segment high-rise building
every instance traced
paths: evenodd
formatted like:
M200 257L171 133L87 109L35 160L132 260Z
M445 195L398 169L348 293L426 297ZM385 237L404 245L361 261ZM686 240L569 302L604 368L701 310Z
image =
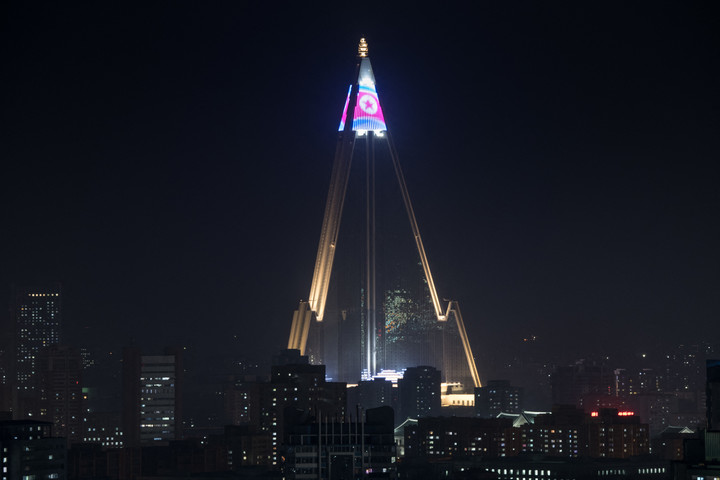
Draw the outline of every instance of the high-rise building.
M181 349L167 348L164 355L142 355L138 348L125 348L123 354L123 410L122 414L123 432L126 446L161 444L182 438L182 386L183 370Z
M511 413L513 414L521 412L521 401L522 389L511 385L509 381L505 380L494 380L489 382L484 386L475 389L475 407L476 415L482 417L496 417L501 413Z
M307 357L303 356L295 363L287 363L280 365L274 365L271 370L271 379L269 383L263 384L261 419L261 431L270 431L272 438L272 457L274 465L278 463L280 451L280 445L286 440L285 421L285 415L290 411L299 411L312 412L325 418L344 418L346 401L346 383L325 381L325 365L309 365Z
M567 366L558 366L553 373L551 379L553 404L560 405L572 405L584 408L586 397L601 395L610 396L613 392L615 380L613 373L603 366L588 364L582 361L573 365Z
M653 369L649 368L636 369L634 370L622 368L618 368L613 371L614 381L613 392L616 397L626 397L645 393L658 392L658 381L657 376Z
M140 436L141 443L163 442L180 438L178 425L179 415L177 408L179 404L177 396L179 389L177 383L179 358L175 355L163 355L159 356L143 356L142 360L140 376L141 387Z
M383 376L388 371L401 371L416 364L437 367L446 383L453 384L453 394L465 393L472 397L472 389L481 384L457 300L441 300L435 285L398 157L386 124L378 93L365 39L360 40L355 75L348 90L338 129L337 145L310 293L294 313L287 347L308 356L312 364L325 364L330 378L351 383Z
M83 407L83 401L81 377L82 369L82 359L79 349L60 345L53 345L40 350L37 361L38 375L37 389L39 396L40 418L53 422L55 435L66 438L70 442L82 441Z
M595 458L603 457L608 458L626 458L650 454L649 431L648 425L643 423L632 411L619 411L615 409L602 409L596 412L591 412L590 420L586 424L586 455ZM554 430L559 429L555 426Z
M224 396L224 405L225 421L227 425L239 426L242 425L258 430L260 425L260 406L262 389L261 384L257 377L235 381L232 385L225 389Z
M407 418L414 418L434 416L440 415L441 407L441 376L440 371L430 366L419 366L406 369L404 376L398 382L400 409L400 417L396 420L399 422Z
M53 345L60 343L62 320L62 294L60 284L54 284L47 287L15 288L12 309L12 316L15 321L15 377L17 388L21 390L32 390L36 388L37 360L41 349Z
M286 414L301 411L331 419L345 418L346 394L346 383L326 381L326 370L324 365L311 365L307 356L300 355L299 350L287 349L274 356L270 382L256 378L248 378L234 383L226 392L226 418L235 425L244 427L241 434L246 444L255 443L260 447L269 442L269 456L272 466L280 463L281 448L286 436L285 424ZM242 461L252 463L249 454L235 457L233 462L236 466L242 457L247 457ZM258 462L265 463L264 454L257 457Z

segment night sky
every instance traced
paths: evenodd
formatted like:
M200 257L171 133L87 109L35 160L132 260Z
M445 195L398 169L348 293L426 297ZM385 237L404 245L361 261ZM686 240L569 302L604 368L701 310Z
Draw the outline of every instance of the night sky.
M356 3L352 8L300 2L259 5L231 2L61 3L13 2L2 7L1 223L0 302L10 304L10 285L62 281L66 342L112 349L133 342L157 350L167 344L186 344L208 351L266 357L286 344L293 310L309 290L342 104L353 74L358 39L367 37L383 110L403 167L440 295L460 300L474 349L486 356L506 350L525 335L534 334L556 346L571 338L577 340L577 350L641 348L658 342L720 340L720 66L720 8L716 2L476 2L470 7Z

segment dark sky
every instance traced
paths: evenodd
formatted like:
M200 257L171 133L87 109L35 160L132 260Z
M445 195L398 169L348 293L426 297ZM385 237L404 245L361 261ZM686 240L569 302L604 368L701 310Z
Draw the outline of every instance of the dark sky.
M550 339L578 338L592 348L669 340L720 340L720 127L719 8L716 2L473 2L470 7L386 3L325 7L309 2L228 2L89 2L85 4L14 2L2 7L1 241L0 301L9 304L10 283L64 282L67 341L116 348L134 339L142 345L189 344L216 351L268 356L286 343L293 309L309 288L342 104L354 67L357 39L367 36L381 102L402 163L441 296L460 300L475 350L492 354L529 332Z

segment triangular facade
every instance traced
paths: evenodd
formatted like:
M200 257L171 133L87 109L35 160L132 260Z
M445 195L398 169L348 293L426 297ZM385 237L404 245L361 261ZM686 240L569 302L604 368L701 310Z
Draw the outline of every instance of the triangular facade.
M357 132L364 131L370 131L379 132L387 130L385 120L376 89L374 76L369 58L365 57L361 59L358 80L358 93L353 118L353 124L352 129ZM345 119L352 89L352 84L349 88L344 106L338 131L343 131L345 126L344 118Z

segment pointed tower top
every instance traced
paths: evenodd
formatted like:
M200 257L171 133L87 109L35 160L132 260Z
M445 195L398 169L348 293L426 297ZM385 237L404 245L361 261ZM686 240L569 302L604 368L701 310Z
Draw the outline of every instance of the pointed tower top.
M359 43L358 50L358 56L362 58L367 57L368 55L368 46L366 41L365 38L361 38Z
M358 86L355 108L353 114L353 119L352 130L357 132L361 135L368 131L372 131L377 133L387 130L382 109L381 109L375 84L375 80L374 76L368 55L368 47L365 38L361 38L358 48L358 57L361 58L358 73L358 77L356 81ZM349 88L338 131L344 130L346 116L353 85L351 84Z

